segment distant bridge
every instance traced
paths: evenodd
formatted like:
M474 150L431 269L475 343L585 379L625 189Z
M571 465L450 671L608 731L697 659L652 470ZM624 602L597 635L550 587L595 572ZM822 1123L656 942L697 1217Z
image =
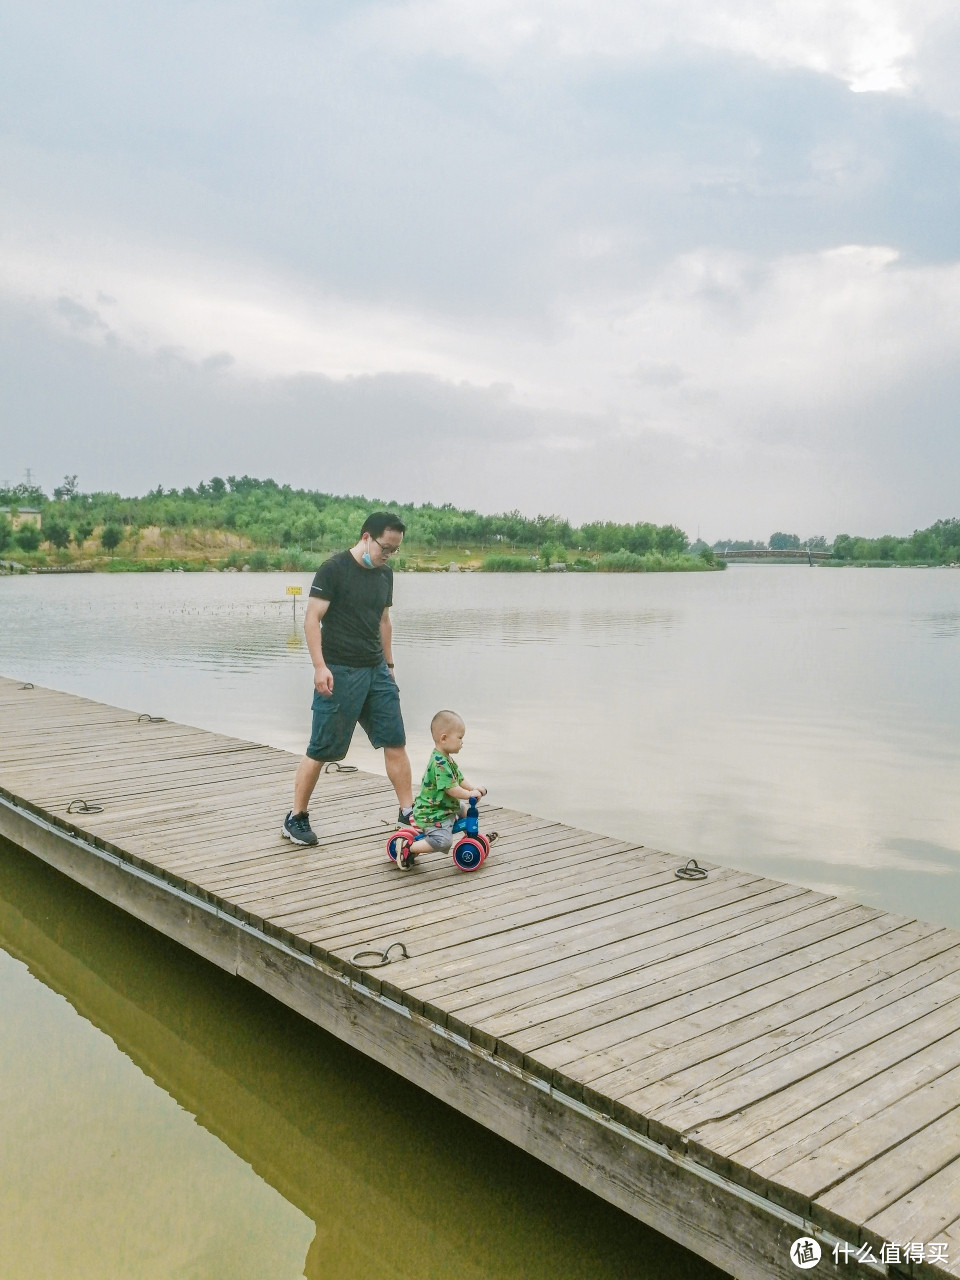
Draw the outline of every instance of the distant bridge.
M718 558L728 562L797 562L812 564L832 560L832 553L824 550L788 549L749 549L723 552L715 552Z

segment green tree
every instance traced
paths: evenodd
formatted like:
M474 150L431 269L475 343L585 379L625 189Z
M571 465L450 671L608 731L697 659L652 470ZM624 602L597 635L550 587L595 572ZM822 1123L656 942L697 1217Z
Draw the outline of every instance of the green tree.
M676 526L660 526L656 536L657 549L665 555L679 555L686 551L688 545L688 541L683 531Z
M115 523L108 523L102 530L100 539L102 547L107 551L114 551L123 539L123 531L121 527Z
M92 535L95 526L91 520L80 520L74 528L73 539L75 544L78 548L82 546L87 539Z
M799 535L780 532L776 532L770 535L769 544L770 550L791 550L800 548L800 540Z
M42 538L40 530L34 524L23 524L16 533L15 538L17 543L22 550L28 552L34 552L39 548Z
M13 544L13 531L12 526L8 518L4 515L0 515L0 552L7 550Z
M71 535L69 526L64 522L57 520L49 520L43 530L46 540L54 547L61 550L66 548L70 541Z

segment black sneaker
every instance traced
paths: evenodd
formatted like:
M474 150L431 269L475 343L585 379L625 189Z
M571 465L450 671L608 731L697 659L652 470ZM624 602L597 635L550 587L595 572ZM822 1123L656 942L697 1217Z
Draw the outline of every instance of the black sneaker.
M310 826L308 812L294 814L291 810L285 818L281 832L283 837L291 840L295 843L306 846L312 846L318 844L318 838Z
M407 808L409 809L400 808L398 812L398 820L400 824L406 826L413 825L413 807Z

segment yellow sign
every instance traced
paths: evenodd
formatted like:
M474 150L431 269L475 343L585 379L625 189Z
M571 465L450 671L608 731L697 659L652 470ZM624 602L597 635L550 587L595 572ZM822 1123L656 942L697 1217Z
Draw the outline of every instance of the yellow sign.
M293 596L298 596L302 594L302 588L299 586L286 586L286 594Z

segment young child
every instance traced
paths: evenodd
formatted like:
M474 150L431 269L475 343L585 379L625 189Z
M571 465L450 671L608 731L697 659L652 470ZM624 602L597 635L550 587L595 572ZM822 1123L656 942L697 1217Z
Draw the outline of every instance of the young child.
M453 711L441 710L433 717L430 727L435 746L423 778L413 811L413 823L425 833L411 844L399 846L396 863L401 870L408 870L415 855L432 850L444 852L450 849L454 840L453 823L466 812L466 801L486 795L486 788L467 782L452 757L461 750L466 728L461 717Z

